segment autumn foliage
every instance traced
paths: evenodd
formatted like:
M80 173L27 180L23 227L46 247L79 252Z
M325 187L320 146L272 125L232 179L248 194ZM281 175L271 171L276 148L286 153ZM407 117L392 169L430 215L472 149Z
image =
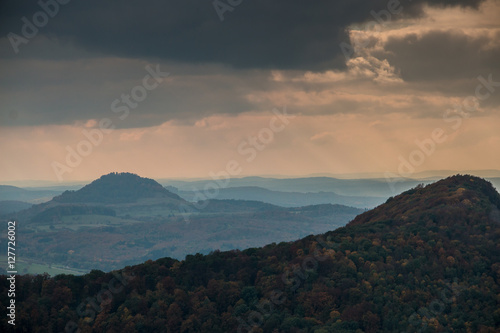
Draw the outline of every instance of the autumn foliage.
M189 255L182 261L166 258L108 273L94 271L84 276L22 276L17 279L19 293L16 297L18 320L15 330L21 332L75 332L77 327L83 332L328 332L498 332L500 328L500 196L487 181L471 176L454 176L424 187L420 186L390 199L384 204L359 216L345 227L317 236L310 236L294 242L275 244L243 251L214 252L209 255ZM2 278L0 296L3 312L6 302L6 279ZM115 280L118 273L128 277L119 289ZM9 329L6 318L2 318L2 331Z

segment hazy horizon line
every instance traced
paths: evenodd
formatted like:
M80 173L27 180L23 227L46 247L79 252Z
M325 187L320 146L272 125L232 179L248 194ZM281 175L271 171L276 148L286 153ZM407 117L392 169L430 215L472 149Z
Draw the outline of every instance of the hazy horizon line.
M385 179L387 172L365 172L343 173L336 173L320 172L314 173L296 175L284 174L263 174L232 176L231 179L241 179L254 177L259 178L290 179L311 178L324 177L350 180L361 179ZM481 177L488 177L493 178L500 177L500 169L480 169L478 170L429 170L416 172L407 176L401 176L396 173L392 173L392 178L397 174L399 178L421 180L435 178L445 177L457 174L472 174ZM86 184L98 179L102 175L92 179L87 179L66 181L60 182L56 180L33 179L13 180L0 180L0 185L14 186L23 187L66 186ZM213 179L208 175L201 177L150 177L135 173L141 177L153 179L157 181L202 181Z

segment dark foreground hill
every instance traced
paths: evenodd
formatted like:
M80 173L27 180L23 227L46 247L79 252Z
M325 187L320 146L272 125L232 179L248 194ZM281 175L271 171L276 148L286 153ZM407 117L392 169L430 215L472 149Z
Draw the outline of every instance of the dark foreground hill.
M455 332L498 332L500 328L500 196L487 181L471 176L455 176L424 187L418 187L393 198L386 203L361 215L345 227L317 236L310 236L295 242L275 244L243 251L215 252L209 255L188 256L184 261L165 258L106 274L96 270L82 277L67 276L18 276L16 290L16 327L8 327L6 315L2 319L2 331L9 329L21 332L132 332ZM6 312L8 281L2 277L0 292L2 311Z

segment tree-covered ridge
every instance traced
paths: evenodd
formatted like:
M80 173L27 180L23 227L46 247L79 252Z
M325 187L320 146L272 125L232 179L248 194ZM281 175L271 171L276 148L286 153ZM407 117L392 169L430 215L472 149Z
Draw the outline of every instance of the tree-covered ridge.
M272 244L262 248L189 256L183 262L167 258L130 267L108 274L96 270L82 277L64 276L25 276L18 278L17 313L16 331L37 332L76 332L77 327L83 332L393 332L498 332L500 328L500 212L500 196L489 183L473 176L455 176L425 187L418 187L392 199L372 211L363 214L347 226L318 236L312 236L290 243ZM0 296L2 307L6 302L7 282L2 278ZM2 325L5 330L7 318L3 318Z
M410 216L414 215L430 217L437 213L448 214L464 209L469 212L480 210L476 213L486 213L491 210L492 206L500 207L500 198L497 192L490 182L480 178L468 175L457 175L442 180L424 187L420 185L393 198L389 198L386 203L367 212L358 216L349 224L361 224L390 219L395 219L404 223ZM448 220L439 223L447 222Z
M102 203L107 204L130 203L137 202L137 200L144 198L150 198L161 197L170 198L178 200L183 200L178 196L170 192L154 180L148 178L144 178L132 173L118 173L115 172L102 176L98 179L76 191L66 191L52 200L62 203Z

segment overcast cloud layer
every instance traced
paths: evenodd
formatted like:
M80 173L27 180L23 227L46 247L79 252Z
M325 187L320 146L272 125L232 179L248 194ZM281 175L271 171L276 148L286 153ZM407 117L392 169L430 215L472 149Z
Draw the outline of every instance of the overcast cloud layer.
M334 67L343 67L343 63L338 43L350 41L345 29L351 24L372 20L371 11L387 10L388 0L344 0L336 1L320 0L316 1L276 0L231 1L231 3L242 3L229 11L225 11L222 24L211 0L156 1L118 0L103 1L99 0L80 1L74 0L61 7L59 12L43 30L43 34L64 41L69 41L88 50L119 57L136 57L140 58L157 57L167 60L187 62L215 62L242 68L260 68L322 70ZM36 1L5 0L1 8L0 21L0 32L2 36L10 32L21 34L21 16L31 18L40 8ZM414 0L402 2L401 6L405 10L399 15L393 15L392 20L422 15L421 6L427 2L439 5L457 5L477 7L479 0L438 0L430 1Z
M493 83L488 95L466 119L457 107L474 94L481 79L500 83L500 4L499 0L477 1L403 1L399 4L393 1L243 1L220 18L211 1L72 1L59 7L59 12L15 53L8 37L9 32L22 36L23 16L30 21L41 9L36 1L24 2L8 0L0 5L0 150L16 163L0 165L0 170L6 179L42 178L54 179L51 162L64 161L67 146L74 146L83 139L82 129L97 128L100 119L109 118L117 129L70 175L68 179L89 179L127 164L129 170L154 177L183 176L205 176L235 156L238 143L267 125L273 108L286 108L297 117L246 170L244 174L305 174L317 172L372 172L398 169L398 155L408 155L415 147L415 140L427 138L435 127L447 127L449 136L440 153L420 167L426 169L460 168L475 169L500 168L499 158L487 152L499 148L500 87ZM113 110L113 103L142 83L148 67L170 72L168 76L122 119ZM457 130L442 118L449 114L462 117L463 121ZM130 154L142 157L126 162ZM388 17L389 8L399 9ZM31 171L34 165L42 166L35 172ZM475 154L472 160L463 158Z

